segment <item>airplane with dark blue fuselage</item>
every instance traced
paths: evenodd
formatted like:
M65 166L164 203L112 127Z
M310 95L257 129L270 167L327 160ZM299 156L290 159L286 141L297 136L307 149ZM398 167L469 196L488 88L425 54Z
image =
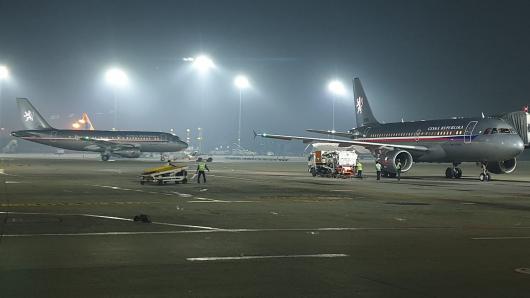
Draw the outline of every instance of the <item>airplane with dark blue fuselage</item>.
M342 147L361 147L368 150L382 164L382 175L391 177L396 175L398 161L402 164L401 172L406 172L412 168L414 162L451 163L444 173L447 178L462 178L462 170L457 166L464 162L479 162L482 166L482 171L479 176L480 181L490 180L490 173L501 174L514 172L517 164L516 158L525 148L523 141L515 129L503 119L494 117L474 118L461 118L434 120L390 123L384 124L377 121L372 112L359 78L354 78L353 82L357 128L344 132L308 129L309 132L331 135L347 138L343 140L339 139L319 138L268 134L264 133L255 134L262 137L286 140L301 140L305 143L335 143Z
M50 146L69 150L99 152L103 161L108 161L112 155L128 158L136 158L140 157L142 152L176 152L184 150L188 147L187 143L181 141L179 137L173 134L162 132L136 131L120 131L56 129L49 125L45 120L27 99L23 98L17 98L17 102L22 120L27 130L14 131L10 135L26 140Z

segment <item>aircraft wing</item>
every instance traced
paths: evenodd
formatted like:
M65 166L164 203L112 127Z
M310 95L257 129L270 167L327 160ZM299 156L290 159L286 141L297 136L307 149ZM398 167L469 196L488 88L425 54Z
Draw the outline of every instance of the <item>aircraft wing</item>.
M330 135L333 135L343 137L350 137L353 135L349 132L340 132L329 130L324 130L310 129L306 129L306 131L314 133Z
M107 139L97 138L90 138L86 137L81 140L88 141L101 148L107 149L113 151L121 150L125 150L138 149L138 145L134 144L126 143L118 143Z
M414 151L420 151L424 152L429 150L429 148L422 146L406 145L394 144L371 142L360 141L352 140L342 140L322 138L316 138L296 136L278 135L263 133L256 133L255 135L260 137L277 139L284 140L300 140L304 143L312 143L316 142L329 143L334 143L339 144L339 147L360 146L365 148L371 151L378 149L392 149L396 148Z

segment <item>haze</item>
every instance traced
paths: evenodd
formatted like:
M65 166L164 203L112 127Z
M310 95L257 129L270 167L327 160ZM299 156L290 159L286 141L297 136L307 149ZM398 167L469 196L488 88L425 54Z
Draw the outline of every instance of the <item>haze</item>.
M299 135L306 128L332 129L332 96L327 89L328 81L340 79L347 87L347 96L336 99L336 130L348 130L355 124L351 80L354 75L361 78L376 117L385 122L476 115L518 110L529 102L530 44L528 37L530 4L525 1L333 1L15 1L0 1L0 63L10 67L10 79L2 84L2 125L9 131L23 127L16 112L15 97L28 97L47 119L57 128L67 128L86 111L98 129L112 129L114 108L113 89L104 82L104 73L110 67L119 67L127 72L129 86L115 90L119 103L119 129L171 131L184 138L186 127L194 130L200 126L204 129L205 149L234 144L237 138L239 92L232 82L240 72L248 76L252 88L243 91L242 146L255 149L257 145L252 136L252 130ZM217 67L206 74L198 74L184 58L195 57L202 53L211 57ZM300 151L300 144L284 143L271 146L284 151Z

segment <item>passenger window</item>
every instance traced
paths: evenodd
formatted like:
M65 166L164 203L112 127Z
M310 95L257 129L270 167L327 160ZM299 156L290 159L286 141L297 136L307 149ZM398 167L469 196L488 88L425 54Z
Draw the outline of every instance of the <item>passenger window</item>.
M496 134L498 132L497 129L498 128L493 128L491 132L491 134Z
M490 134L491 132L491 128L487 128L484 132L484 135Z

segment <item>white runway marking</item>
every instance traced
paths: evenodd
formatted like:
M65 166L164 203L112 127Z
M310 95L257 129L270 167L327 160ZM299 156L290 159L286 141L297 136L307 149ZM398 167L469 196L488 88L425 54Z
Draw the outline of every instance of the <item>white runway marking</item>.
M238 180L251 181L257 182L260 180L245 178L229 176L216 175L215 177L226 178Z
M256 201L232 201L214 200L210 200L206 201L202 200L203 201L199 200L200 201L187 201L187 203L259 203Z
M5 184L17 184L22 183L24 182L16 181L5 181Z
M260 256L249 256L227 257L206 257L186 258L186 260L194 262L199 261L215 261L238 260L264 259L287 258L327 258L346 257L350 256L346 254L311 254L309 255L282 255Z
M16 175L5 173L4 169L0 169L0 175L11 176L19 176L17 175Z
M9 214L32 215L40 215L63 216L78 216L96 218L116 220L133 222L133 219L102 215L86 214L72 214L50 213L41 213L19 212L9 212ZM223 230L221 229L212 227L180 224L169 223L157 222L152 222L152 224L158 225L171 226L189 228L196 228L206 230ZM7 214L7 212L0 211L0 214ZM121 233L119 232L109 232L112 233ZM31 235L41 235L41 234L33 234ZM63 235L65 234L56 234L59 235ZM72 235L79 235L77 234L71 234ZM138 233L137 231L132 233ZM90 232L85 234L91 234ZM48 234L42 234L43 236ZM150 231L146 233L151 233ZM67 234L65 235L71 235Z
M502 237L480 237L470 238L473 240L509 240L526 239L530 239L530 236L508 236Z

